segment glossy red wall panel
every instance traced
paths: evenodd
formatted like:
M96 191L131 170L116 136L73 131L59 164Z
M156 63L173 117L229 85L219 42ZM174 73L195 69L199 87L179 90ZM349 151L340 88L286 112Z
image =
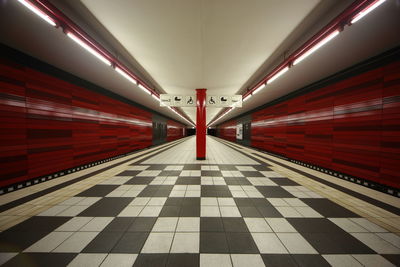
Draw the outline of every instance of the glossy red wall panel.
M173 141L181 138L185 136L186 136L186 130L185 125L182 124L174 121L172 120L167 120L167 141Z
M221 126L219 129L219 135L220 137L230 141L235 141L236 139L236 121L231 120L231 121L225 123L221 125Z
M0 187L45 175L98 160L114 156L150 146L152 142L152 114L142 109L75 85L29 68L21 66L5 60L0 60L0 178Z
M352 77L272 106L267 107L252 114L251 137L251 145L261 149L312 164L317 165L390 186L400 188L400 62L395 62ZM226 133L232 121L219 126L220 133ZM232 140L232 136L221 134L222 138Z

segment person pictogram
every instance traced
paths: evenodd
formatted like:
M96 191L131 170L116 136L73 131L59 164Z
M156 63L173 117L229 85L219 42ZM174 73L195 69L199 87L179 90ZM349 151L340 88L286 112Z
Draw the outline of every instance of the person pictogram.
M215 104L215 102L213 98L214 97L210 97L209 104Z
M189 101L188 99L187 104L193 104L193 100L191 96L190 95Z

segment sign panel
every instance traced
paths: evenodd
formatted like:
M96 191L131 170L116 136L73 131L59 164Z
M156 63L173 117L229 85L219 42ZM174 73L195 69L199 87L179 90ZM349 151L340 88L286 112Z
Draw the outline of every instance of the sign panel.
M176 95L164 94L160 94L160 106L182 107L196 107L196 96L194 95Z
M243 139L243 124L237 124L236 129L236 139L241 140Z
M182 95L160 94L160 106L183 107L196 107L196 95ZM242 95L208 95L206 98L206 106L211 107L215 107L219 108L224 107L231 107L233 106L238 107L242 107Z

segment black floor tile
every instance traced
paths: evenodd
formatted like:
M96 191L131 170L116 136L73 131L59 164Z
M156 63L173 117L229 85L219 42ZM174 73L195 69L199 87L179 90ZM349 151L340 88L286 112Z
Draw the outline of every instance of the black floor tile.
M102 199L95 203L85 210L78 215L78 216L101 217L114 217L118 215L133 199L134 198L112 197L108 197Z
M147 185L151 183L154 179L156 177L133 177L133 178L129 180L124 184L129 185Z
M167 267L198 267L200 259L199 258L199 254L184 254L182 253L178 254L174 254L170 253L168 258Z
M34 231L26 232L15 232L7 231L0 233L0 252L20 252L24 250L41 239L48 234L50 233L48 232L40 232L33 230Z
M76 195L78 197L104 197L117 188L120 185L96 185Z
M201 164L185 164L183 170L201 170Z
M201 176L205 176L218 177L222 177L222 175L221 171L215 171L205 170L207 171L202 170L201 172Z
M166 201L164 205L167 206L181 206L185 198L183 197L169 197Z
M154 193L153 197L169 197L170 193L171 193L171 189L161 189L159 190L158 190Z
M9 267L13 266L18 267L27 266L25 267L34 266L66 266L75 258L77 254L73 253L22 253L7 261L3 266Z
M258 171L241 171L242 174L246 177L264 177L264 175L263 175Z
M320 254L375 254L375 252L371 249L355 238L349 234L345 232L341 233L336 232L334 233L300 233Z
M152 164L145 170L164 170L168 165L166 164ZM131 165L137 165L135 164L137 163L133 164Z
M82 253L109 253L116 244L121 238L124 234L123 232L100 232L82 251Z
M14 226L3 232L3 233L8 232L29 232L33 231L42 232L51 232L57 228L71 219L71 217L53 216L34 216Z
M345 233L344 230L339 227L335 224L329 220L325 218L287 218L288 221L298 232L303 233L332 233L330 234L337 233L341 234Z
M270 180L277 184L277 185L282 186L298 186L299 184L287 178L270 178Z
M222 220L224 227L224 231L227 232L249 232L249 231L243 218L222 218Z
M227 185L251 185L251 184L246 178L230 177L224 177L224 179Z
M270 218L280 218L284 217L282 215L275 207L271 206L258 206L256 207L259 212L263 217Z
M181 172L180 170L165 170L161 172L158 176L179 176Z
M178 185L200 185L201 183L201 179L198 177L179 177L176 182L175 184Z
M269 198L293 198L294 196L287 191L282 188L278 186L256 186L256 187L261 194L263 194L264 197Z
M233 165L218 165L220 170L222 171L222 170L226 171L226 170L230 171L229 170L233 171L237 171L237 168Z
M182 217L200 217L200 206L193 206L186 205L182 206L181 207L179 216Z
M344 217L344 218L351 217L360 217L360 216L345 208L327 199L302 199L302 201L312 208L325 217L331 218L335 218Z
M164 205L159 215L159 217L179 217L180 212L181 210L181 206L166 206Z
M389 261L396 266L400 266L400 254L383 254L381 255Z
M292 256L299 266L306 267L316 267L331 266L321 255L317 255L301 254L292 254Z
M200 220L200 231L203 232L223 232L224 230L222 219L217 217L201 217Z
M149 234L148 232L127 232L122 235L122 236L112 250L111 253L134 253L136 254L140 252Z
M127 231L130 226L131 226L135 219L135 217L116 217L104 228L102 232L123 232Z
M157 193L158 189L153 188L149 188L148 187L144 188L139 194L138 197L155 197L156 193Z
M225 233L219 232L200 232L200 253L228 253L229 251L228 243L227 242Z
M250 233L238 233L228 232L230 233L226 233L226 236L229 247L230 253L238 253L242 254L259 253L258 249Z
M182 206L200 206L201 202L200 198L198 197L188 197L184 198L182 202Z
M136 217L134 221L130 226L127 231L130 232L150 232L152 229L157 219L157 217Z
M267 199L263 198L249 198L254 204L254 206L259 207L273 207L273 206Z
M254 207L255 205L253 201L251 200L253 199L247 198L234 198L234 200L237 206L240 207Z
M134 267L150 267L165 266L167 263L168 258L168 254L139 254L133 266Z
M128 170L124 171L116 175L117 176L135 176L141 172L142 171L131 170Z
M295 260L288 254L261 254L262 258L266 267L296 267L298 266Z
M259 218L264 217L258 210L256 207L244 206L239 206L238 208L243 218L244 217L255 218Z

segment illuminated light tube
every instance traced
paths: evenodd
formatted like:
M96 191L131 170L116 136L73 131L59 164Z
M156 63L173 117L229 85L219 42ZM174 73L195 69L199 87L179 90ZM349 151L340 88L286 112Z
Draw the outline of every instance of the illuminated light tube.
M18 1L33 12L44 20L48 23L53 26L56 26L56 22L51 18L35 6L29 2L25 0L18 0Z
M253 95L249 94L244 98L243 99L242 101L244 102L248 100L249 99L251 99L249 98Z
M81 46L93 55L99 59L104 63L107 65L111 66L111 62L108 60L103 56L88 45L75 35L72 33L68 32L67 35L67 36L73 40L78 44Z
M270 84L271 83L279 77L289 70L289 67L286 67L284 68L280 71L277 73L267 81L267 84Z
M138 84L138 87L148 94L151 94L151 92L145 87L141 84Z
M151 95L155 100L160 101L159 97L157 95L153 94Z
M379 6L387 0L380 0L374 3L374 4L370 6L366 9L360 12L351 20L351 24L353 24L358 21L373 10Z
M264 82L263 84L259 86L259 87L254 90L252 94L255 94L262 90L264 87L265 89L266 84Z
M124 71L118 67L115 67L115 71L117 72L132 83L137 84L137 81L129 75Z
M325 38L314 46L299 57L298 58L294 60L293 65L295 65L297 64L313 53L318 49L324 45L335 37L339 34L339 30L336 30L330 34Z

